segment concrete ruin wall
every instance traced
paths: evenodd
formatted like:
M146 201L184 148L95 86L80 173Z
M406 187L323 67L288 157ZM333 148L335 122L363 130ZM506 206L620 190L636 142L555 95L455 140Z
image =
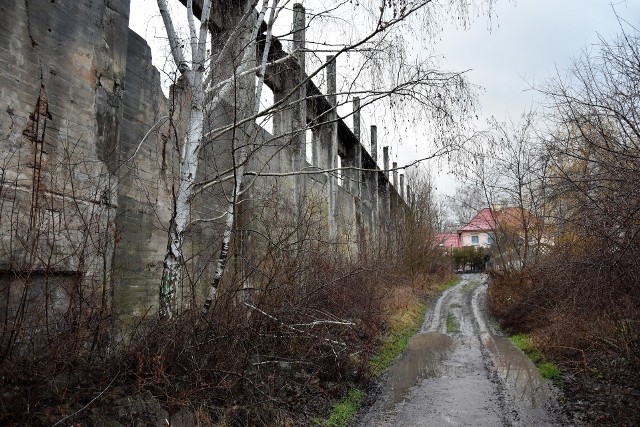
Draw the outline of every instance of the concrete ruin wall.
M43 312L42 286L53 286L49 278L56 274L59 286L51 290L48 309L64 311L72 297L70 287L77 278L86 278L87 285L81 288L81 298L91 301L105 297L102 285L110 280L117 182L114 172L122 117L122 100L125 72L129 0L113 0L108 2L29 0L1 2L0 8L0 262L3 311L12 311L11 303L27 289L27 297L39 311ZM27 281L38 286L26 286Z
M113 265L113 289L115 305L123 311L137 313L145 310L149 303L157 300L158 288L150 285L158 282L167 241L166 229L171 217L171 181L163 178L173 176L174 158L173 140L169 137L168 118L170 114L170 102L161 91L160 74L151 63L151 50L143 38L129 29L126 72L124 84L123 117L119 149L118 196L117 216L115 220L117 231Z
M128 28L129 0L110 0L102 2L57 0L16 0L0 4L0 284L10 281L17 271L30 275L52 273L82 278L86 288L109 298L120 313L141 314L154 311L158 301L158 286L171 214L171 196L177 171L176 136L180 134L179 112L186 94L178 83L168 100L161 91L159 73L151 64L151 51L143 39ZM322 124L332 106L325 97L316 96L303 103L304 111L283 110L274 117L274 136L253 124L245 128L263 148L252 158L249 170L284 173L304 168L326 167L329 156L327 136L336 131L337 151L345 164L375 171L348 171L342 185L335 188L337 241L341 243L343 253L356 256L366 242L374 238L379 228L393 215L386 206L400 206L398 194L351 129L341 119L334 124ZM331 178L327 173L297 177L261 177L248 194L241 222L246 246L259 248L259 232L269 220L281 220L297 204L312 205L323 230L329 229L328 189ZM204 292L218 251L223 220L196 222L187 234L188 277L196 279L203 287L182 291L183 305ZM230 166L230 135L224 135L204 146L198 179L209 179ZM229 183L208 189L195 199L192 219L220 218L226 205ZM301 68L290 61L271 71L267 82L276 98L288 95ZM307 126L314 126L314 165L304 161L305 131L296 131L295 121L301 113ZM235 113L229 103L223 103L212 114L211 127L231 122ZM306 88L307 95L321 95L311 81ZM274 213L274 204L286 208ZM302 187L306 189L302 196L295 192ZM62 307L67 296L61 294Z

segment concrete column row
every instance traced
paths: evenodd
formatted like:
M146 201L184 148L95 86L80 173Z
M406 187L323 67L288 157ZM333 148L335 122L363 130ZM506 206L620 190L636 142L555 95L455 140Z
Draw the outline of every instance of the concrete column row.
M366 221L370 224L369 234L373 233L381 214L390 219L393 211L391 204L391 191L389 179L389 147L383 147L384 174L378 168L378 149L377 126L370 126L371 156L374 163L373 168L363 168L364 148L360 142L361 134L361 99L353 98L353 132L357 142L346 147L342 164L346 169L340 172L335 170L338 166L338 129L336 73L336 61L334 56L327 56L326 72L327 88L326 100L331 108L320 117L315 119L316 133L313 138L312 151L312 161L315 166L326 171L325 176L327 184L327 215L329 240L337 240L337 174L342 173L344 186L353 196L356 201L356 214L362 218L362 211L366 208L370 214ZM306 133L308 125L306 72L305 37L306 23L304 6L296 2L293 7L294 15L292 36L293 42L294 57L298 65L287 85L293 91L289 103L290 107L279 112L274 117L274 134L292 135L284 140L291 143L291 167L293 171L302 171L306 165ZM306 179L304 175L295 175L292 184L294 188L296 206L302 205L306 191ZM397 162L393 162L393 186L404 200L404 175L400 173L400 182L398 182ZM274 93L274 101L278 101L289 94Z

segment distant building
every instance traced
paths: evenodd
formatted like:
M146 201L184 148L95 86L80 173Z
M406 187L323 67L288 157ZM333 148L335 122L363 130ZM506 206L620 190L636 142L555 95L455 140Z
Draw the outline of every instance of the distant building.
M490 247L494 239L496 226L495 219L490 208L483 208L465 225L458 230L457 233L461 246L473 246Z
M439 247L448 250L469 246L489 248L493 244L496 235L496 231L504 232L508 230L519 230L521 227L522 210L515 207L507 207L505 208L483 208L466 224L460 228L454 233L440 233L435 236L435 247ZM527 219L531 220L527 212Z
M435 240L436 238L436 247L442 248L448 251L455 248L459 248L462 246L460 240L458 233L441 233L436 235Z
M515 207L508 207L504 208L483 208L465 225L457 231L461 246L471 246L490 247L494 241L496 230L499 229L502 231L516 226L516 230L521 222L522 210Z

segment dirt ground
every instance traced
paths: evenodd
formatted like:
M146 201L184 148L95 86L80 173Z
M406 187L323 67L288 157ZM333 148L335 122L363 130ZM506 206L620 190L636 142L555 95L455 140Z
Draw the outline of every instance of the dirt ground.
M560 414L555 391L549 382L541 377L532 362L494 327L486 313L485 297L487 288L485 274L465 275L461 282L443 293L427 313L421 332L411 339L407 349L394 364L382 382L377 399L359 415L356 425L360 427L385 426L558 426L567 424Z

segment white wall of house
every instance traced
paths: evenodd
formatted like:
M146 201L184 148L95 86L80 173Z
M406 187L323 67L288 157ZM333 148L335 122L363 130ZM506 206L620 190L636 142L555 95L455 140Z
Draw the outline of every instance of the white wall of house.
M480 231L465 231L461 232L461 246L478 246L489 247L493 240L493 234L488 232L478 230Z

